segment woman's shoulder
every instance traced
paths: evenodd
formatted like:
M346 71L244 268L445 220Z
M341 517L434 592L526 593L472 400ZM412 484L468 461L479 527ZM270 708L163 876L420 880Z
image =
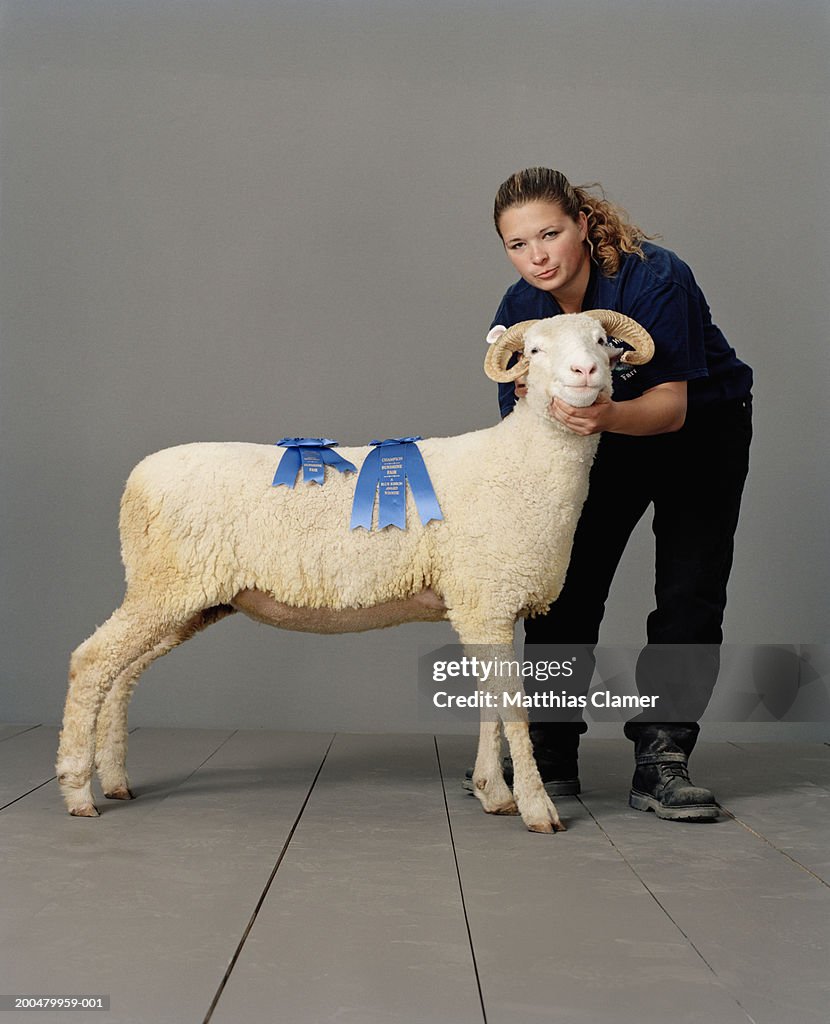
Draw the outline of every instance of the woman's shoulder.
M696 288L694 276L689 265L670 249L646 241L642 243L643 256L636 254L624 254L618 276L622 281L638 281L642 287L656 287L675 284L690 290Z

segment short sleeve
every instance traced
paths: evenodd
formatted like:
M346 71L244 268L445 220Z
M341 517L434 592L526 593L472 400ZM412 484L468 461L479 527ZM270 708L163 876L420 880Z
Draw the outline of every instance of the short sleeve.
M637 386L641 391L665 382L690 380L708 375L705 346L704 323L699 301L681 285L674 281L664 281L641 293L625 308L620 310L643 326L652 336L655 346L654 357L649 363L641 367L637 375Z

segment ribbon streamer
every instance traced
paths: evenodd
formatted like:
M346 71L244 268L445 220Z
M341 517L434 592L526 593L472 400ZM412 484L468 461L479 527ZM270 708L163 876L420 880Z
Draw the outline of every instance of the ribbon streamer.
M321 438L284 438L276 444L286 448L273 479L272 486L286 485L290 488L294 488L298 472L302 468L304 482L312 482L323 486L326 464L343 473L357 471L354 465L330 449L339 443L333 439Z
M366 458L360 471L355 491L350 528L362 527L371 531L375 493L378 492L378 530L390 525L402 529L406 528L406 482L409 481L420 519L423 526L432 520L444 520L421 453L415 443L421 436L371 441L374 450Z

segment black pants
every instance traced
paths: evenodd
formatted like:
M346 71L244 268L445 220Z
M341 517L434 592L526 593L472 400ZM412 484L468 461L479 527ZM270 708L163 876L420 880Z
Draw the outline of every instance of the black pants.
M703 645L696 656L690 648L658 653L658 647L646 647L638 659L637 676L642 692L651 692L649 676L668 674L680 708L686 698L686 710L671 717L696 721L706 706L717 678L727 583L732 565L734 537L748 465L752 429L750 400L737 400L690 412L681 431L649 437L604 434L591 472L589 493L576 531L572 555L562 593L546 615L525 621L526 644L578 644L594 649L612 580L632 531L651 504L655 539L655 607L646 620L648 645Z

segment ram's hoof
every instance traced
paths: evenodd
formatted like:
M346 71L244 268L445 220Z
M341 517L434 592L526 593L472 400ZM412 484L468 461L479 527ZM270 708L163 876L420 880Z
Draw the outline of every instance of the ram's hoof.
M104 795L107 799L122 800L129 800L134 799L134 795L130 789L126 786L122 785L123 786L118 786L109 792L105 792Z
M99 816L99 810L92 804L87 804L76 808L71 809L69 813L73 816L88 817L95 817Z
M555 823L547 821L528 824L527 827L529 831L541 834L552 834L559 831L566 831L566 827L560 822Z

